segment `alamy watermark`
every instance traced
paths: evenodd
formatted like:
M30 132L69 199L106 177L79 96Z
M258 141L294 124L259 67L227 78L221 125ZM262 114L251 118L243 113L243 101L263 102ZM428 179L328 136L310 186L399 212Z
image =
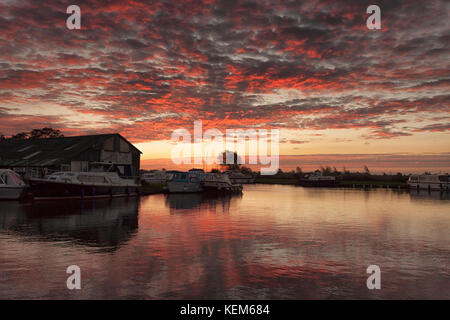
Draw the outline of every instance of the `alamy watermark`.
M81 270L79 266L75 265L67 266L66 273L71 275L67 278L66 285L69 290L75 290L73 289L80 290L81 288Z
M81 10L79 6L77 5L69 5L71 6L67 7L66 12L68 14L72 14L67 18L66 23L66 25L69 30L74 30L74 29L78 30L81 29Z
M66 13L71 15L66 19L66 25L69 30L77 30L81 29L81 8L77 5L71 5L66 9ZM371 5L366 8L366 13L371 15L367 18L366 23L367 28L371 30L377 30L381 29L381 8L377 5Z
M370 290L379 289L377 290L381 289L381 271L379 266L377 265L369 265L366 271L370 275L367 280L366 283L367 288Z
M210 128L203 132L202 120L194 121L193 140L189 130L182 128L173 131L171 138L176 144L172 150L171 156L173 163L177 165L186 164L205 164L209 165L216 164L220 165L227 164L245 164L247 155L249 165L260 165L260 173L263 175L272 175L277 173L279 168L279 129L273 129L269 131L265 129L226 129L226 134L216 128ZM232 150L236 153L227 152L225 157L221 156L225 150Z
M371 6L367 7L366 13L371 15L367 18L366 25L368 29L373 30L377 30L381 29L381 10L379 6L375 5L369 5Z

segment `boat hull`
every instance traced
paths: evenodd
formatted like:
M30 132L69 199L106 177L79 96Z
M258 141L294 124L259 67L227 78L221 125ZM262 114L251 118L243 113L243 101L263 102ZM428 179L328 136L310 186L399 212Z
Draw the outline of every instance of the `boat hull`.
M425 183L427 182L421 183L416 183L408 182L408 187L411 189L427 190L440 191L449 191L450 189L450 184L448 183Z
M26 187L0 187L0 200L17 200L21 198L25 191Z
M93 185L79 184L49 181L32 181L31 186L31 192L34 200L66 199L89 199L115 197L120 197L135 196L139 194L139 188L135 186Z
M299 183L300 186L305 187L312 187L310 188L319 187L323 187L330 188L339 187L339 181L335 180L311 180L301 179Z
M177 181L169 181L167 184L168 189L170 193L194 193L201 192L204 190L203 189L200 183L179 182Z

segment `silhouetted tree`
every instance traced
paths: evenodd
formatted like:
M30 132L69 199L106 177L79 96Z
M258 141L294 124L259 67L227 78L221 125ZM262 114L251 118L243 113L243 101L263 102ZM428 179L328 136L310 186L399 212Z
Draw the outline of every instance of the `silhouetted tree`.
M10 137L12 138L9 139L14 140L24 140L29 139L29 133L25 132L22 132L18 133Z
M50 138L63 137L63 135L60 130L51 128L49 127L45 127L41 129L33 129L30 133L30 139L39 138Z
M240 169L243 174L249 174L251 175L253 173L251 168L244 166L243 165Z
M228 151L229 150L225 151L224 151L221 156L222 158L222 162L223 164L221 166L226 168L228 170L236 170L240 169L241 163L240 165L241 159L236 152ZM227 161L227 155L229 159L230 158L233 158L232 163L228 163L231 161Z
M320 172L321 170L322 175L330 175L332 172L332 170L330 166L326 166L326 167L321 166Z
M34 129L29 132L20 132L14 135L13 135L9 138L7 138L2 135L2 140L23 140L30 139L47 138L51 138L62 137L64 136L61 132L60 130L51 128L49 127L44 127L46 128L38 129Z

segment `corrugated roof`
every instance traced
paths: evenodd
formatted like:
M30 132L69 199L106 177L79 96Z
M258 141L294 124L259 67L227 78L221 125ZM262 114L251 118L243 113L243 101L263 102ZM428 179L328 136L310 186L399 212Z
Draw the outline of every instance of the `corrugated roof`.
M9 140L0 142L0 166L41 166L56 165L64 163L73 158L82 152L92 147L100 147L107 139L117 135L129 143L131 147L141 154L140 151L119 134L104 134L100 135L79 136L56 138L21 140Z

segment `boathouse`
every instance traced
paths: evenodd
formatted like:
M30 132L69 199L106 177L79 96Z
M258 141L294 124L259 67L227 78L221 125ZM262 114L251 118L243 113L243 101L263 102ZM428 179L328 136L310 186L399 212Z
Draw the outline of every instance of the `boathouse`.
M0 142L0 168L7 168L12 169L28 178L33 177L41 177L49 173L57 171L89 171L91 165L100 163L109 164L114 164L119 171L123 176L134 177L139 176L141 151L119 134L105 134L81 136L19 140L8 140Z

